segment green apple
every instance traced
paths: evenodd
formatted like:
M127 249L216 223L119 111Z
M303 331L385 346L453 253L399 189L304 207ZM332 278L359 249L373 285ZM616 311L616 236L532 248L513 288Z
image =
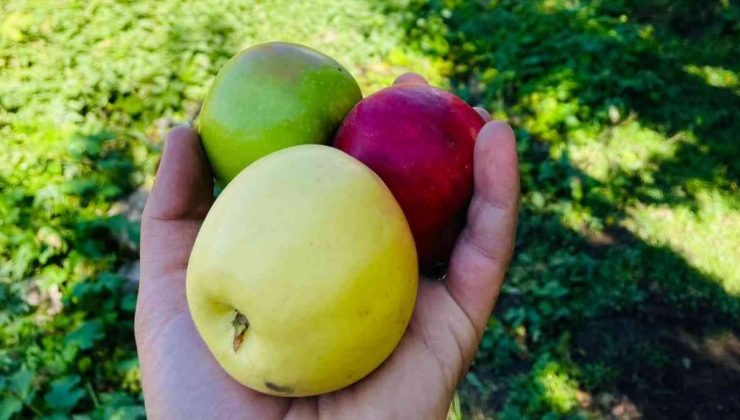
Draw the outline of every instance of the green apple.
M265 43L248 48L228 61L219 72L203 104L197 125L209 160L219 183L225 185L245 167L260 158L280 149L301 144L328 144L348 111L363 97L357 83L340 64L330 57L304 46L287 43Z
M237 381L257 391L279 396L308 396L334 391L361 379L382 363L399 343L413 311L418 284L417 259L412 234L399 204L379 177L356 159L336 149L321 145L301 145L275 152L247 167L222 192L208 214L198 234L188 265L186 287L189 308L198 331L219 364Z

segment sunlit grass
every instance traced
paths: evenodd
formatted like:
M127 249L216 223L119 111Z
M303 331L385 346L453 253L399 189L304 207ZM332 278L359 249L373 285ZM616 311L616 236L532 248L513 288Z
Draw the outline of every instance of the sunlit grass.
M696 269L714 279L730 294L740 297L740 220L740 214L730 206L724 196L710 190L698 195L695 208L687 206L645 205L636 205L629 210L629 219L624 223L628 228L649 244L656 246L667 246L685 259Z
M740 88L740 79L737 73L731 70L725 68L713 66L706 66L688 65L683 69L690 74L699 77L705 81L708 85L716 87L734 89L737 93Z
M607 128L592 137L583 139L570 148L574 163L587 175L605 184L614 183L614 176L633 176L644 177L644 182L652 182L658 169L658 163L667 159L671 159L682 141L688 141L684 135L678 135L668 138L658 131L644 127L640 122L632 118L632 120Z
M106 0L0 1L0 255L0 375L12 381L0 381L0 418L36 413L69 417L71 411L99 418L139 418L143 413L133 332L135 287L120 270L135 263L139 224L111 213L135 188L150 187L164 135L171 126L192 119L219 68L236 52L260 41L291 41L308 45L335 57L356 77L366 95L386 86L407 69L422 72L435 84L443 84L444 61L426 56L404 43L405 31L396 20L366 1L281 1L205 0L185 3L173 0L133 2ZM26 299L30 288L39 288L39 298ZM49 300L59 309L48 315ZM7 392L25 396L22 402Z
M468 2L411 0L341 1L226 0L127 2L110 0L0 1L0 307L0 374L37 389L28 403L46 411L45 395L53 382L67 384L72 395L84 395L71 413L50 406L44 414L100 416L134 418L142 412L132 331L134 292L117 270L135 260L137 250L120 245L115 235L136 235L137 225L110 216L110 208L134 189L151 184L163 137L171 125L191 119L220 66L237 51L258 42L278 40L304 43L333 56L354 74L366 95L388 85L400 73L410 70L422 73L434 84L450 88L472 104L485 106L517 128L523 188L520 236L495 317L484 336L476 365L452 406L449 415L457 419L469 410L479 417L532 418L578 415L578 390L611 390L618 381L650 381L638 373L622 371L624 362L605 359L584 365L577 361L576 335L595 318L645 318L652 317L645 299L657 300L680 323L684 308L700 307L711 314L690 314L692 322L707 327L738 307L712 290L715 283L734 296L740 295L740 204L732 158L739 79L730 59L732 47L724 38L736 10L723 0L727 15L693 16L691 2L675 1L670 11L658 10L654 3L588 2L565 0ZM63 312L50 316L36 316L44 307L26 302L29 284L62 294ZM697 33L671 35L673 19ZM668 385L652 393L676 392ZM662 369L647 358L646 368ZM657 346L647 353L665 355ZM711 311L720 299L723 311ZM691 38L706 30L707 39Z
M725 290L736 295L740 293L740 266L733 261L740 261L740 216L737 210L736 199L699 181L675 191L665 190L656 185L656 181L665 176L661 171L661 163L675 158L676 151L683 146L696 144L696 139L689 133L679 133L669 138L658 131L641 126L638 119L606 129L592 141L585 142L571 147L574 163L587 175L602 183L607 190L617 191L625 186L625 177L633 177L639 184L636 188L644 193L646 197L631 196L626 203L624 226L648 243L655 246L667 246L683 257L698 270L716 279ZM577 210L563 213L563 222L575 230L587 219ZM670 201L677 193L680 200L674 204ZM687 198L685 188L696 193Z
M569 377L565 369L554 362L550 362L540 369L535 379L543 391L543 398L550 408L559 413L564 414L572 410L577 404L577 393L578 389L575 381Z

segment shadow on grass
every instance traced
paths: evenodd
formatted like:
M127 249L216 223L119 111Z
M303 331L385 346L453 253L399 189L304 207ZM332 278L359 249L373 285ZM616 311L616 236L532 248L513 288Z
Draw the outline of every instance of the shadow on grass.
M60 140L61 147L40 152L30 149L27 155L37 158L34 163L48 172L29 170L29 179L15 178L10 185L0 177L0 201L12 215L5 219L14 246L0 252L0 262L9 259L11 271L0 270L0 276L8 280L0 283L0 304L3 308L3 325L9 333L2 338L16 344L5 349L0 365L4 377L13 378L17 393L26 396L22 401L4 401L13 405L6 414L29 418L64 407L87 411L112 409L115 404L137 406L136 396L121 392L131 389L137 369L135 347L133 340L133 315L136 285L116 271L121 264L137 258L139 225L109 211L110 204L125 198L139 180L131 139L110 132L70 135ZM68 384L61 403L49 396L47 391L61 383ZM31 176L44 176L47 184L39 186L39 181ZM115 394L118 403L111 403L108 398ZM77 389L87 385L87 393ZM33 378L33 382L18 379ZM103 400L104 407L97 406Z
M740 150L736 143L740 127L740 98L734 74L740 69L737 19L740 9L721 1L696 2L654 0L581 3L532 1L411 2L381 1L379 6L405 20L409 41L427 54L441 57L452 63L452 86L463 98L507 115L518 130L522 167L523 204L517 250L505 288L472 372L474 377L462 386L463 403L468 413L488 415L503 410L503 416L540 416L548 412L571 413L578 407L558 402L558 389L567 389L566 382L557 383L558 374L546 373L556 383L539 383L544 360L556 360L591 396L576 398L584 411L629 414L618 396L626 397L646 418L724 418L740 411L740 398L735 391L740 383L740 298L727 293L719 280L696 269L671 248L649 244L620 226L633 203L699 208L698 194L714 190L737 208ZM587 132L594 143L603 130L631 118L671 142L682 136L669 156L652 156L639 171L610 170L607 180L594 180L575 166L566 153L552 153ZM599 227L574 228L562 219L574 206L598 221ZM582 192L574 192L574 179Z

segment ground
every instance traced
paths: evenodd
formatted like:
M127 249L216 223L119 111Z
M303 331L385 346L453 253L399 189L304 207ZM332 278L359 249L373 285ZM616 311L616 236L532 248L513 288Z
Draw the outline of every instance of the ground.
M171 125L192 119L217 70L233 53L255 42L277 40L300 41L334 56L355 75L367 96L406 70L415 71L515 126L521 160L522 204L515 256L500 300L471 370L460 387L451 418L727 418L740 411L740 205L738 189L740 174L740 64L739 7L726 0L689 1L437 0L312 1L308 2L255 1L138 2L9 0L0 6L0 162L0 418L84 414L93 418L131 418L143 415L132 325L138 267L138 213L152 181L164 134Z

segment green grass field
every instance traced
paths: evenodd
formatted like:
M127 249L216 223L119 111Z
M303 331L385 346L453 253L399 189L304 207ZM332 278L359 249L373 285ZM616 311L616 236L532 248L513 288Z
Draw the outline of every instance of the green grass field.
M334 56L356 76L366 96L411 69L512 124L518 136L523 192L516 252L504 289L472 369L461 385L451 418L626 418L638 412L646 418L728 418L740 411L740 131L740 6L728 0L685 1L472 0L224 1L60 1L7 0L0 5L0 418L134 418L144 415L133 334L138 246L138 210L152 181L164 134L171 125L192 119L217 70L232 54L253 43L271 40L299 41Z

